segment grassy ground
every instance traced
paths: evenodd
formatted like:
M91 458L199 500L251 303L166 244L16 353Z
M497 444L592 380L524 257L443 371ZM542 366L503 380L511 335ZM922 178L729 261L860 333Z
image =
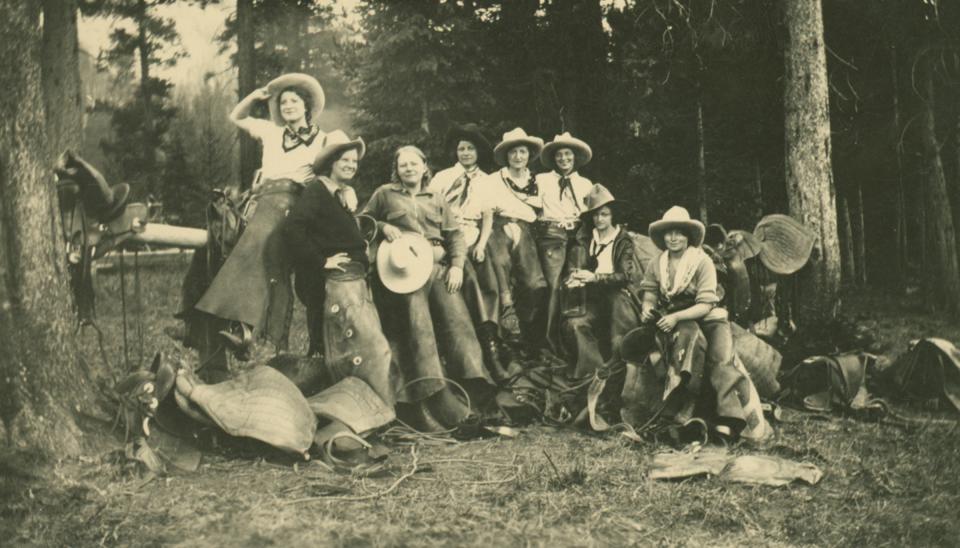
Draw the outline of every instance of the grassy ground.
M455 443L396 445L384 469L370 478L332 473L317 463L297 464L250 455L207 454L197 473L146 479L115 452L44 463L28 453L4 450L0 465L0 545L238 545L610 545L959 545L960 537L960 430L955 423L934 423L908 429L841 417L825 419L787 410L776 441L764 448L735 448L736 452L777 454L817 464L826 474L818 486L759 487L728 483L716 478L663 482L646 479L650 457L658 447L548 427L527 427L518 438ZM848 304L853 312L876 323L893 356L913 337L938 335L960 343L960 329L882 297L866 297ZM162 334L178 301L178 284L185 261L170 269L145 271L142 280L144 362L158 349L175 353L178 346ZM123 348L118 277L114 274L99 279L99 309L106 349L115 370L122 367ZM140 359L135 312L130 313L128 353L135 363ZM85 359L103 372L92 331L86 332ZM916 409L899 409L914 416L949 416ZM132 307L133 276L127 278L128 309ZM302 330L294 334L295 349L305 344Z

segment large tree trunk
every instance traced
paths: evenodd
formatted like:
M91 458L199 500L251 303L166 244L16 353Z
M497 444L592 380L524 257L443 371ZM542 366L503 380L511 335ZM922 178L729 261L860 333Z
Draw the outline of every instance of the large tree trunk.
M52 158L68 149L79 150L83 140L83 105L79 72L79 51L77 27L77 4L75 0L43 0L43 27L42 78L47 128L47 144Z
M798 320L803 324L836 316L841 273L835 192L832 173L828 88L821 2L817 0L787 0L785 7L787 36L785 52L785 174L789 212L817 234L811 261L800 275L801 300L796 303Z
M77 360L77 349L70 332L72 317L66 277L59 273L55 263L64 259L55 251L60 248L50 226L55 226L51 160L47 155L41 74L40 3L15 0L0 0L0 36L0 71L7 91L0 95L0 301L0 409L8 438L18 445L27 445L58 455L78 453L82 447L82 436L72 414L90 402L93 391Z
M256 88L255 43L255 36L252 0L237 0L236 16L237 20L237 41L238 51L237 55L239 98L244 98ZM252 184L253 174L259 166L260 160L259 148L255 140L240 130L240 188L247 188Z
M928 261L924 268L926 293L930 304L935 308L944 310L954 316L960 315L960 268L958 264L956 240L946 181L936 135L936 125L934 103L933 56L929 54L927 59L921 60L922 82L924 93L924 103L922 133L922 146L926 172L923 208L926 212L926 238L923 242L927 249L926 257Z

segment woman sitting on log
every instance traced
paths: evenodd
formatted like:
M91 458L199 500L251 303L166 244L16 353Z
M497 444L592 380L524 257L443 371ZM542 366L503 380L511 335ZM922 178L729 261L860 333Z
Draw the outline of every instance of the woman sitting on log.
M639 291L637 286L642 270L634 251L634 244L626 229L616 224L616 203L612 194L602 185L596 183L585 197L586 211L581 215L583 222L577 233L567 261L568 276L562 294L564 303L562 329L562 339L567 355L572 358L574 366L572 375L577 378L591 375L617 354L620 341L625 334L639 323Z
M458 208L426 185L431 176L424 154L415 146L402 146L394 155L392 181L375 190L363 211L377 220L377 226L384 239L378 250L377 267L382 286L377 298L387 337L390 341L399 379L398 412L417 428L435 431L455 426L470 414L470 409L458 399L445 379L454 379L470 390L491 386L492 382L484 367L481 349L466 305L461 294L466 247L460 228Z
M695 417L704 419L714 434L729 439L740 437L755 439L763 438L771 432L763 415L756 390L743 367L735 362L732 336L725 309L718 307L717 276L713 262L701 248L705 230L701 222L691 219L686 209L675 205L649 227L649 236L663 252L649 264L640 287L643 291L642 322L654 322L659 331L656 338L666 364L666 381L661 402L643 402L650 412L656 406L664 416L683 423ZM707 344L698 343L701 333Z

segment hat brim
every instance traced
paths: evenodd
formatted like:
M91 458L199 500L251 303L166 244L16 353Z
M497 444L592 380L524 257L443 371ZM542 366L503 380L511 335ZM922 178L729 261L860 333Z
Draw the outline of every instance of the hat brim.
M666 249L664 241L664 236L666 232L672 229L679 229L688 235L689 240L688 245L694 247L698 247L703 244L705 233L705 227L702 222L692 219L688 221L669 221L661 220L651 223L648 230L649 236L660 250Z
M399 294L407 294L415 292L424 286L429 279L433 269L433 252L431 244L421 236L407 234L399 240L392 242L385 240L380 243L377 252L377 272L382 283L389 291ZM395 268L390 262L390 249L399 243L405 243L412 246L415 255L418 259L411 267L403 270Z
M624 204L612 197L592 207L581 212L580 217L582 219L591 215L604 206L611 208L615 215L617 214Z
M575 158L574 167L574 172L587 164L592 160L592 148L585 142L575 138L572 140L554 141L545 145L541 151L540 156L540 160L543 165L549 169L554 170L556 169L555 155L558 150L565 148L571 149L574 153Z
M357 138L347 142L337 144L322 148L317 154L312 164L312 168L315 173L319 170L328 159L351 149L356 149L358 152L358 161L364 157L366 149L365 143L361 137Z
M533 157L540 154L543 148L543 140L536 137L525 137L527 138L514 139L503 141L496 146L493 151L495 162L504 168L508 165L507 154L510 150L518 146L527 146L530 151L530 156Z
M280 112L277 96L286 88L295 87L302 90L311 97L312 106L310 116L310 124L317 124L325 105L325 95L322 87L316 79L306 74L300 73L290 73L279 76L265 86L270 94L269 109L271 120L276 124L281 126L285 124Z

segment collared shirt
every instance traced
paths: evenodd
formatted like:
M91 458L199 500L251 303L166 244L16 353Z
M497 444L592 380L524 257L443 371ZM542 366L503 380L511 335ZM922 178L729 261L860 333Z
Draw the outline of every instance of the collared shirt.
M563 222L578 221L581 213L586 210L586 198L594 185L590 180L573 171L568 177L571 184L562 188L560 182L562 178L555 170L537 175L538 192L543 204L543 209L540 219L548 221Z
M477 182L490 189L490 206L494 213L499 216L517 219L528 222L536 221L537 215L536 210L542 206L539 196L519 193L512 189L504 180L510 177L508 168L504 168L487 176ZM526 181L513 181L519 186Z
M590 246L590 255L596 258L597 266L594 272L597 274L610 274L614 273L614 242L619 234L621 229L618 225L606 238L601 238L597 229L593 229L592 233L593 235Z
M429 240L445 242L447 255L451 265L462 267L466 256L466 247L460 228L460 214L456 205L446 202L442 194L434 191L429 187L423 188L414 196L404 188L403 183L388 183L377 188L362 211L376 219L381 227L383 223L389 223L401 230L421 234Z
M321 130L309 144L302 144L289 150L284 150L284 137L285 127L277 125L270 121L259 119L248 119L246 126L252 136L262 142L262 153L261 180L289 179L302 184L314 179L312 164L318 152L322 149L325 133Z
M443 195L448 202L455 202L459 205L461 218L468 224L474 225L476 221L480 220L484 211L489 209L490 195L488 185L479 184L488 174L477 168L468 174L462 165L458 162L452 167L442 170L436 174L429 184L428 188ZM469 185L463 177L469 177ZM466 196L462 195L466 190Z

